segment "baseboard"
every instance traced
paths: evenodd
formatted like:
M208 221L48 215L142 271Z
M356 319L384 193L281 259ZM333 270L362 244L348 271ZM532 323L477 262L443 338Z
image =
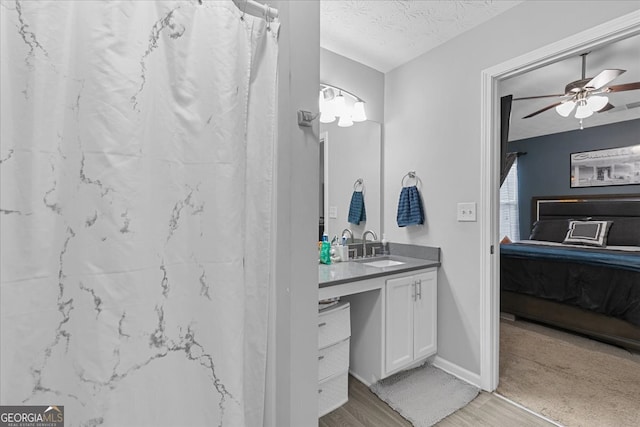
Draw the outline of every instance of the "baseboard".
M424 363L426 359L434 366L476 387L480 388L480 375L467 370L437 355L431 358L424 359L416 363L398 371L399 372L417 367ZM368 387L369 387L373 384L356 373L350 370L348 373Z
M512 321L512 322L516 320L516 316L510 313L502 312L500 312L500 319L503 320Z
M350 370L349 373L349 374L362 383L366 386L369 387L373 384L354 372Z
M479 374L474 373L437 355L433 360L433 365L442 370L470 384L479 388L483 388L479 384L481 383L481 379Z

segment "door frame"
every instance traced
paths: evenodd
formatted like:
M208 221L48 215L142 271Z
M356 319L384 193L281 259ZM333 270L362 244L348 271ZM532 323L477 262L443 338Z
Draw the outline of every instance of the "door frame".
M319 140L319 144L322 148L323 162L323 204L324 206L323 211L323 215L325 223L325 232L329 228L327 227L329 219L329 197L328 193L329 183L329 140L328 131L325 130L320 133Z
M620 17L507 61L482 71L481 96L481 207L480 222L481 284L480 373L480 385L484 390L493 391L497 388L499 377L499 318L500 314L499 293L499 197L500 150L500 101L498 97L498 86L501 80L519 75L594 48L640 34L640 11L636 11Z

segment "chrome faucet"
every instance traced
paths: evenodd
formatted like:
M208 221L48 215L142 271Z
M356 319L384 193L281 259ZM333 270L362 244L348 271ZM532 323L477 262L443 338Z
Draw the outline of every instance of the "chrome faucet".
M377 236L375 232L371 230L368 230L363 233L362 237L363 243L362 242L363 253L363 257L367 256L366 246L367 242L367 236L370 235L373 237L373 241L377 241Z
M344 229L342 232L341 237L344 237L345 233L349 235L349 237L353 243L353 234L351 230L349 229Z

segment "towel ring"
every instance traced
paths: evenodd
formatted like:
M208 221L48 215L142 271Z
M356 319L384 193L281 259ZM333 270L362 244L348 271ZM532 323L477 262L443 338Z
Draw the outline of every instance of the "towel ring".
M354 190L358 190L357 189L359 185L362 190L364 189L363 180L362 178L358 178L354 183L353 188Z
M401 181L401 186L404 187L405 185L405 179L409 178L410 179L415 179L416 181L416 186L420 178L417 178L415 171L409 171L408 173L404 175Z

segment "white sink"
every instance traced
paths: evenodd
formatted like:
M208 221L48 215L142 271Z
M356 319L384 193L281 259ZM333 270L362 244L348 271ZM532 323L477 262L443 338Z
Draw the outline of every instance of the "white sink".
M386 260L381 260L364 263L362 264L364 265L373 267L382 268L400 265L405 264L404 262L394 260L384 259Z

